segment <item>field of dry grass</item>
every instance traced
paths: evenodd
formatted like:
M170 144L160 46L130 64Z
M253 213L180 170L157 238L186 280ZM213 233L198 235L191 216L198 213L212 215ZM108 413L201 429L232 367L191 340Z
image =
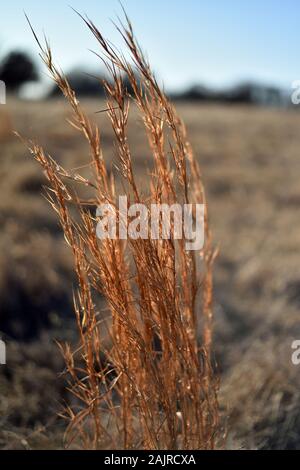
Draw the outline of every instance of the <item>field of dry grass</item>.
M299 308L300 302L300 279L298 258L299 224L300 116L292 111L239 107L206 106L182 103L176 107L186 123L190 139L201 166L209 204L214 243L220 247L220 254L214 266L215 279L214 298L215 321L214 350L221 376L221 405L223 416L227 416L227 448L299 448L300 420L298 390L300 382L300 370L291 364L291 341L300 338ZM0 369L1 418L0 443L1 448L61 448L64 425L55 415L64 399L69 399L59 375L64 365L53 339L76 341L75 323L72 311L72 260L55 216L41 195L44 180L37 165L29 158L24 144L11 134L13 130L35 139L62 164L75 169L86 162L87 147L76 131L64 123L70 112L63 100L39 103L30 103L9 99L8 104L0 108L1 180L0 216L0 328L7 343L7 364ZM138 173L148 166L149 156L141 123L133 111L130 122L129 135ZM83 103L89 114L101 127L106 161L115 161L112 132L105 114L93 114L105 107L104 103L90 100Z

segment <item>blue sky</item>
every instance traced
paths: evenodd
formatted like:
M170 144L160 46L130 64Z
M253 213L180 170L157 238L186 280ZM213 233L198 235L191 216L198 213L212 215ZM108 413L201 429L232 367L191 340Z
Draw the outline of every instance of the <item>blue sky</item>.
M300 58L298 51L300 44L300 0L123 0L123 4L132 20L139 41L147 52L153 67L168 89L175 89L199 82L213 86L229 85L242 80L254 79L264 83L276 84L288 88L293 80L300 79ZM66 71L77 65L82 65L84 69L95 70L100 64L87 49L97 49L97 45L91 35L81 21L70 8L70 5L89 16L116 45L121 43L110 21L122 13L118 0L54 0L50 1L24 0L11 0L1 3L0 55L14 48L21 48L32 53L37 57L38 51L24 17L23 10L27 13L38 33L45 31L50 40L56 60Z

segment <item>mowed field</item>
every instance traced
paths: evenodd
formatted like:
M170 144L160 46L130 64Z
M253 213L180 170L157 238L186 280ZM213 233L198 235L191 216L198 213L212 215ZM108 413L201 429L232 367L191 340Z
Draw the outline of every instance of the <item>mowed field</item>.
M226 448L300 448L300 368L291 363L292 341L300 338L300 270L299 266L300 218L300 115L297 111L262 109L261 108L180 103L176 107L186 123L191 143L201 165L208 200L214 243L221 250L214 267L215 282L214 304L215 318L214 350L221 381L220 404L227 431ZM71 255L65 243L55 215L42 195L45 182L42 172L27 151L25 143L11 133L16 130L25 138L32 138L44 146L45 151L69 169L89 164L88 148L81 135L66 122L71 112L62 99L38 103L22 102L12 99L0 111L0 329L7 344L7 366L0 366L0 448L61 448L65 423L57 415L64 401L69 399L61 374L64 365L54 340L69 340L76 343L75 321L72 314L72 291L74 284ZM137 114L133 109L129 125L129 141L141 181L151 171L143 127ZM83 103L88 113L99 124L108 168L115 162L114 138L105 113L94 114L105 108L105 103L95 99ZM88 173L89 167L80 170Z

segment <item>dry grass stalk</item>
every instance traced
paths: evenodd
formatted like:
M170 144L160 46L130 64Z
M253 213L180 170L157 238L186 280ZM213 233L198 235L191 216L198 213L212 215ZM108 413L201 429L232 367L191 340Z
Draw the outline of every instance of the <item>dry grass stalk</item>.
M74 110L71 125L80 131L87 140L91 152L93 176L89 179L62 168L38 145L30 142L30 150L45 171L49 184L48 197L61 222L66 241L72 249L78 281L78 290L74 297L75 311L81 346L74 353L68 345L61 346L70 378L70 387L79 405L66 407L70 421L67 431L68 443L80 439L84 446L90 448L106 447L160 449L214 449L218 427L217 380L212 370L210 357L212 326L212 266L215 254L212 248L206 208L205 219L205 246L201 252L184 250L184 240L98 240L96 234L96 221L86 209L87 204L99 205L103 202L113 204L118 215L116 186L114 176L108 175L101 147L101 135L99 129L87 118L65 76L54 64L48 42L44 48L35 36L41 50L41 55L52 77ZM119 164L119 173L130 201L144 203L150 208L150 203L204 203L205 199L200 172L187 138L184 125L158 84L144 56L136 42L130 22L126 16L125 26L118 27L132 58L130 62L113 47L89 19L83 19L100 45L102 58L113 81L104 83L107 96L107 113L114 131ZM132 164L132 152L127 139L127 128L130 107L132 100L138 108L142 118L153 157L154 170L150 176L148 192L138 186ZM100 296L106 300L110 314L109 321L105 321L95 305L95 299ZM74 183L86 185L91 191L92 198L87 201L79 198ZM124 75L129 81L133 92L130 97L124 85Z

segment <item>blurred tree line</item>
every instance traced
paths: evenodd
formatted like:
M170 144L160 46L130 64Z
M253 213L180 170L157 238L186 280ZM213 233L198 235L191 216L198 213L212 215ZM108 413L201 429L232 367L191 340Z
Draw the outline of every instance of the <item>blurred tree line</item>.
M230 104L238 103L245 104L257 104L265 106L282 106L287 104L286 97L278 87L261 85L254 82L246 82L229 88L218 91L200 85L196 85L189 88L180 93L173 94L171 97L176 100L212 102L218 102ZM30 56L23 52L17 51L12 51L3 58L0 62L0 80L4 81L8 91L18 93L21 87L28 82L39 81L39 73L37 68ZM78 96L104 96L105 94L102 83L103 75L98 77L83 73L80 69L76 69L67 74L68 80ZM48 95L49 98L59 96L60 92L56 86L52 86ZM129 82L124 79L129 95L132 91Z

